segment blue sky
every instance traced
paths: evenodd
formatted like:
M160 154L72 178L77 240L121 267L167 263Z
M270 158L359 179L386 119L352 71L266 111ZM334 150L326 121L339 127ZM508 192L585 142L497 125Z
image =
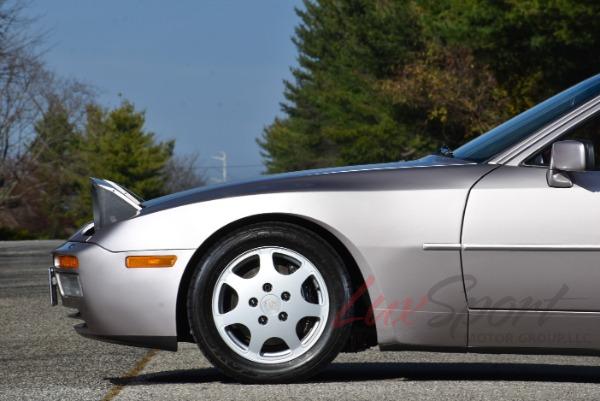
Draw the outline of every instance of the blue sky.
M229 159L231 179L242 179L257 175L263 170L255 139L279 112L279 102L283 100L283 79L290 77L289 67L295 65L297 53L290 39L298 20L293 7L302 5L300 0L212 1L102 0L33 0L29 11L38 17L36 28L49 31L45 58L50 68L62 76L75 78L92 85L98 90L100 103L113 107L121 102L120 94L146 112L147 128L163 139L176 139L176 153L199 152L201 165L219 165L211 156L225 150ZM207 171L216 178L221 172L214 168Z

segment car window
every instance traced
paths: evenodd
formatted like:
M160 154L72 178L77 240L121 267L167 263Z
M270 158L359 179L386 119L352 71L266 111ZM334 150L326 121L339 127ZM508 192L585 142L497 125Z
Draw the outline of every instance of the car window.
M570 140L577 140L583 142L588 148L588 154L594 155L588 167L588 170L600 170L600 115L595 116L572 129L560 137L555 141ZM524 165L535 166L541 166L548 167L550 163L551 148L552 144L551 144L526 161Z
M556 95L467 143L452 152L455 158L481 163L514 145L551 122L570 112L589 100L600 95L600 75L596 75Z

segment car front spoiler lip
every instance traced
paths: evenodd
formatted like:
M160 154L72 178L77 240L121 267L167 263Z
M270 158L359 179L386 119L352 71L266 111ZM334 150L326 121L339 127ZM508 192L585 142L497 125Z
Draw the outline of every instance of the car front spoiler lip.
M104 335L92 333L89 330L86 323L81 323L74 326L75 331L80 335L84 337L110 343L133 346L137 347L157 349L171 351L177 351L178 347L177 336L156 336L134 335Z

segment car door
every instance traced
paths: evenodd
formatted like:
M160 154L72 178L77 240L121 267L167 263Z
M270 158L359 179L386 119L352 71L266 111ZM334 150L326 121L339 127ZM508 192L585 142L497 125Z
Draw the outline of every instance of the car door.
M498 309L600 311L600 172L595 171L573 174L572 179L575 185L571 188L550 188L546 181L546 169L530 167L500 167L481 180L471 192L465 214L462 240L463 244L463 269L469 308L480 309Z
M587 171L569 174L574 185L570 188L549 187L546 177L550 147L546 148L518 166L502 166L491 172L477 183L470 193L464 217L462 240L462 259L468 305L470 309L510 310L600 311L600 174L597 161L593 160L593 148L597 154L600 144L600 118L596 117L569 131L557 140L576 139L586 142L590 151Z

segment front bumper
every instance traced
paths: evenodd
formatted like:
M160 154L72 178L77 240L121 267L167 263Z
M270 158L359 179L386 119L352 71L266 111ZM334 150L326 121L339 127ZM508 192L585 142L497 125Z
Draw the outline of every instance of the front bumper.
M78 309L80 317L86 322L76 326L76 331L82 335L106 341L155 348L177 350L176 314L179 285L186 266L195 250L175 250L112 252L92 243L68 242L55 250L56 253L78 256L79 269L61 269L54 267L49 269L50 295L51 303L57 304L59 294L64 306ZM148 268L128 269L125 265L126 256L147 255L157 255L167 253L177 255L177 261L172 268Z

